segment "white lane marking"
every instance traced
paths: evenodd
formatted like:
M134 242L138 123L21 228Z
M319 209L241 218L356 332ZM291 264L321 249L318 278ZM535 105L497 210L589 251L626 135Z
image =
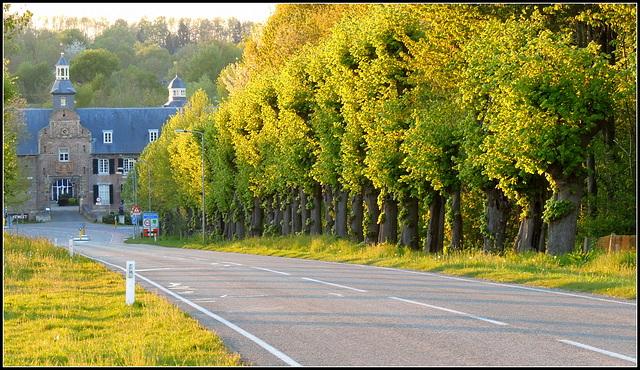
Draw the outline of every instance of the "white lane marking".
M419 302L404 299L396 297L388 297L388 298L405 302L415 304L432 308L449 312L465 316L495 324L500 325L508 325L508 324L501 322L481 317L462 312L449 309L442 307L431 305Z
M229 262L221 262L224 263L238 266L242 266L243 265L239 263Z
M360 292L368 292L365 290L363 290L345 286L331 283L304 277L302 279L315 282L324 284L352 290Z
M543 289L525 286L515 285L504 283L491 282L479 280L474 280L469 278L450 276L442 274L432 273L422 271L408 270L389 267L365 265L353 265L356 266L360 266L365 268L370 267L390 270L398 272L403 272L407 273L424 275L467 282L490 285L494 285L502 287L508 287L518 289L528 290L546 293L562 295L587 299L623 304L636 306L637 302L630 302L582 295L550 290L552 288ZM336 262L327 262L331 264Z
M255 269L257 269L262 270L279 274L290 276L290 274L288 273L278 271L265 268L258 267L254 266L248 266Z
M589 350L593 351L607 355L625 360L635 363L638 361L634 358L623 355L594 347L580 343L564 339L562 339L558 341L568 344L583 348Z
M153 269L136 269L136 271L141 272L155 271L170 270L175 268L155 268Z
M155 286L159 289L171 295L196 309L201 312L216 320L232 329L251 340L272 354L291 366L303 366L298 363L286 355L252 334L248 332L236 325L217 315L194 303L169 290L158 284L136 273L136 276ZM100 262L109 265L116 267L126 272L126 269L120 266L112 264L103 260L84 255L86 257Z

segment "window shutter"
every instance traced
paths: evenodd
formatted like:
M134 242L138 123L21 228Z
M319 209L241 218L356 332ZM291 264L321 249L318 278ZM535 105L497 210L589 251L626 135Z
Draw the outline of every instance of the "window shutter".
M123 168L123 158L118 158L118 168Z
M109 159L109 172L110 174L114 174L115 172L115 168L114 164L115 162L113 158Z
M98 174L98 159L93 159L93 174Z
M93 185L94 193L94 204L98 203L97 202L96 200L99 195L99 189L98 185Z
M110 195L109 196L110 200L110 204L113 204L113 200L114 196L113 191L113 184L110 184L109 187L109 191Z

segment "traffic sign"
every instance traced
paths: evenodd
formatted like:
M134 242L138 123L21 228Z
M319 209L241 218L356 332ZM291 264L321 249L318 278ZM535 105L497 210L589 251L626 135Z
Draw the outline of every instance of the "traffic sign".
M101 197L97 197L96 199L96 203L101 203L102 200Z
M138 209L137 205L133 205L131 208L131 211L135 214L139 214L141 213L139 207Z

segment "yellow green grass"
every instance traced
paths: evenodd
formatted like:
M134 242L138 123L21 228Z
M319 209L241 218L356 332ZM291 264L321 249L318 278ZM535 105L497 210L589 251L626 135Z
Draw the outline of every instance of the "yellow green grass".
M242 366L240 356L231 352L215 334L209 331L188 315L162 298L136 287L134 305L125 305L125 278L90 259L75 254L72 259L66 250L54 246L45 239L33 239L4 233L3 285L4 303L3 348L3 366Z
M158 244L164 246L203 249L230 252L312 259L389 267L393 267L471 277L500 282L524 284L528 285L600 294L619 298L636 299L636 251L609 253L602 251L592 251L586 254L580 252L559 256L531 252L520 254L509 252L498 254L487 254L479 250L430 254L391 244L382 244L367 246L328 236L300 236L250 238L240 241L223 241L207 244L204 248L196 235L191 240L181 240L169 237L162 237L155 243L152 238L127 242Z

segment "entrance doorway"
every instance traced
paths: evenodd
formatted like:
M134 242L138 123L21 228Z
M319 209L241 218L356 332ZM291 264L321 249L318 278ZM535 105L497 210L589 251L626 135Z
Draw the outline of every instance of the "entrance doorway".
M58 201L60 196L64 194L68 194L70 198L71 197L75 197L75 188L73 183L68 179L60 179L55 182L51 187L51 201Z

